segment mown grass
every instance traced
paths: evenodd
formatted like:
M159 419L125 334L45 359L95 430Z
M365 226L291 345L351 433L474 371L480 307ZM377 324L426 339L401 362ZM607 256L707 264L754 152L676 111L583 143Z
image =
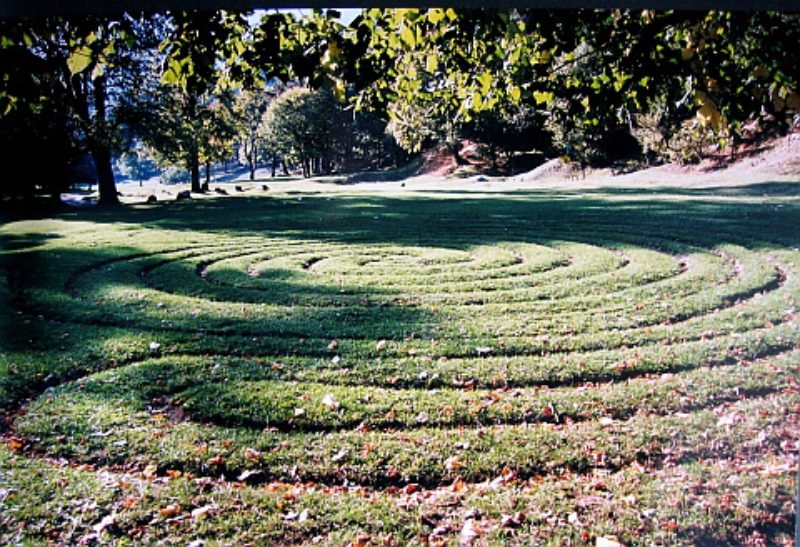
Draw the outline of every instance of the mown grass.
M800 348L800 213L798 194L717 196L684 194L592 193L280 195L63 213L55 218L12 222L0 228L0 332L0 405L4 414L5 447L0 449L0 539L10 543L26 541L144 543L220 539L225 542L358 544L453 543L593 543L602 536L626 543L790 543L793 528Z

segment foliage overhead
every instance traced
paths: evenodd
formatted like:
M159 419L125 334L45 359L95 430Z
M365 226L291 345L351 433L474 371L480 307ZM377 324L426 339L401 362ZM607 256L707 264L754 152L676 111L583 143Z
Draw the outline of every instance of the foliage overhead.
M0 50L5 74L0 84L0 112L5 132L37 140L25 126L50 127L41 133L58 135L54 147L92 153L101 179L108 179L112 154L124 152L140 134L121 135L120 105L155 97L153 79L162 87L162 99L174 88L183 102L182 123L203 125L205 134L219 130L212 147L193 143L185 166L196 181L198 162L233 154L233 148L249 138L245 129L234 139L218 116L200 113L206 106L232 100L234 104L278 81L323 90L347 108L369 112L387 123L405 150L416 151L433 142L456 142L466 134L490 134L522 111L552 138L556 151L585 162L608 158L606 143L622 132L635 135L646 154L686 160L704 153L712 143L718 147L751 138L760 131L787 131L800 113L800 59L794 50L800 39L800 15L772 12L614 10L452 9L364 9L349 25L342 25L335 10L314 10L300 17L272 10L256 21L251 14L227 11L181 12L149 17L134 16L58 18L21 22L0 22ZM542 136L533 131L524 141L528 149L538 148ZM105 187L105 196L113 196L113 179ZM210 148L227 151L211 154Z

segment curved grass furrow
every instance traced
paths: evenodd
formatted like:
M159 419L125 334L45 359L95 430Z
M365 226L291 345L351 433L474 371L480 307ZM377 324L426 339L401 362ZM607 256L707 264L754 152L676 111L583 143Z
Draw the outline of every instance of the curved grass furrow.
M458 476L473 482L495 477L498 469L505 466L524 477L566 468L579 473L595 467L617 468L641 459L660 459L676 446L689 447L702 445L704 452L722 454L741 441L740 432L752 428L757 421L764 428L784 425L785 414L749 415L745 411L772 390L752 392L755 397L706 408L691 402L684 404L693 412L663 415L644 409L629 420L593 420L565 425L555 424L483 426L479 428L433 429L428 427L382 431L357 430L328 432L283 431L201 424L171 418L169 405L143 407L136 394L120 390L98 393L90 384L87 389L62 389L38 402L18 421L17 430L49 453L79 461L107 464L135 461L143 465L154 461L163 469L177 469L201 474L219 471L236 475L248 469L262 475L258 480L287 479L313 480L337 483L345 480L364 485L382 485L412 482L435 485ZM786 410L799 401L796 392L779 397ZM692 457L688 448L682 457ZM793 365L796 380L796 354ZM736 416L724 420L719 416Z
M656 313L639 310L634 320L623 316L612 317L613 321L603 320L603 310L596 310L591 317L582 317L572 323L565 322L563 316L537 324L528 316L519 314L510 321L505 321L504 330L515 336L525 336L525 330L517 324L523 323L528 331L546 330L558 334L553 323L560 323L560 329L569 334L578 333L585 330L587 326L604 325L613 330L624 328L640 328L659 323L682 321L696 314L707 313L741 298L745 298L759 291L771 289L779 282L779 275L773 266L757 267L758 263L750 259L744 275L728 292L718 288L702 291L691 298L683 298L677 310L669 301L657 308L667 308L666 312ZM192 307L194 317L202 312L208 322L206 328L210 331L230 330L230 318L240 312L238 308L233 312L225 310L226 302L211 308L197 295L182 301L179 297L133 289L123 283L132 283L135 268L131 266L128 271L126 281L125 273L108 286L112 287L95 295L94 307L104 300L110 300L109 311L101 309L99 315L114 317L115 307L125 306L124 314L127 318L133 309L139 309L142 326L148 326L148 317L158 317L158 325L164 325L163 313L159 310L142 313L147 306L147 301L158 300L154 304L160 308L168 305L165 298L174 306ZM250 309L250 314L256 313L262 316L273 313L282 327L276 334L292 333L291 320L279 307L259 307ZM338 301L338 296L346 290L340 285L326 288L326 301L310 308L310 317L325 303L339 309L349 302ZM371 310L362 306L347 306L358 328L363 315L368 322ZM304 283L290 283L287 291L303 291ZM450 319L458 322L461 318L453 316L453 310L447 309ZM342 315L340 311L335 311L336 323ZM336 336L334 327L327 336ZM341 336L349 336L346 328ZM250 331L262 335L265 331ZM176 325L172 320L167 327ZM319 290L319 285L315 285L313 290ZM133 302L121 302L127 298ZM200 292L191 290L191 284L188 292ZM391 332L382 336L392 336ZM637 305L643 308L646 303ZM245 317L249 314L243 309ZM222 325L214 324L220 320ZM495 330L495 334L503 334Z
M333 544L354 542L353 527L400 531L403 543L423 534L433 542L457 540L467 514L476 514L490 541L554 537L588 543L576 523L596 517L613 528L591 527L597 537L633 528L659 530L658 541L676 539L665 519L688 513L664 500L672 472L726 465L735 470L763 459L759 472L735 472L742 484L772 485L787 478L771 474L774 461L787 461L798 432L800 365L800 241L796 199L776 214L759 197L723 198L665 195L646 209L639 197L601 192L582 196L533 194L450 198L303 195L202 203L203 216L190 215L194 203L158 215L159 207L132 211L125 225L101 212L0 227L0 311L7 311L0 326L12 334L0 341L0 400L8 449L0 449L0 460L39 471L37 457L62 458L72 467L88 463L104 481L119 471L156 489L141 510L116 507L104 537L121 537L126 526L169 525L216 534L219 524L254 518L248 501L258 498L264 533L255 542L311 541L312 533ZM0 475L0 511L19 496L18 476ZM739 530L753 529L716 494L696 497L736 521ZM547 497L556 512L546 517L529 505ZM161 513L166 503L179 505L175 522ZM747 505L785 516L788 506ZM356 509L343 529L330 520ZM210 484L239 496L236 501L208 490ZM15 513L22 524L38 517L28 510ZM169 483L192 494L163 493ZM380 500L380 510L367 509L363 499ZM288 497L282 484L304 488ZM100 515L86 523L89 530L103 522ZM705 531L695 511L690 520ZM636 478L625 487L618 477Z

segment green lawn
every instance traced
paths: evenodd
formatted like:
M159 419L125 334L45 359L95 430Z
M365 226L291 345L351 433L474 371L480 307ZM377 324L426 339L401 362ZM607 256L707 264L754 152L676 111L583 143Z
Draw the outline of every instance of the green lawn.
M0 229L0 403L5 443L0 446L0 542L186 542L217 539L227 543L327 544L596 543L599 537L630 544L793 543L800 377L800 184L765 184L731 190L621 190L391 193L288 193L66 212L48 219L7 221Z

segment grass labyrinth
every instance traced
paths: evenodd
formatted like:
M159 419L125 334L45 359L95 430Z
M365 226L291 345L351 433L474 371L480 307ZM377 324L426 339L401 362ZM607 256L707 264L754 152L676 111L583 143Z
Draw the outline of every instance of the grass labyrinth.
M282 195L62 214L52 220L11 222L2 227L4 347L0 360L0 402L6 411L6 445L0 452L0 538L67 541L206 539L284 543L456 542L587 543L613 536L624 543L792 542L800 353L800 201L795 189L774 196L747 193L726 196L621 192L406 195Z

